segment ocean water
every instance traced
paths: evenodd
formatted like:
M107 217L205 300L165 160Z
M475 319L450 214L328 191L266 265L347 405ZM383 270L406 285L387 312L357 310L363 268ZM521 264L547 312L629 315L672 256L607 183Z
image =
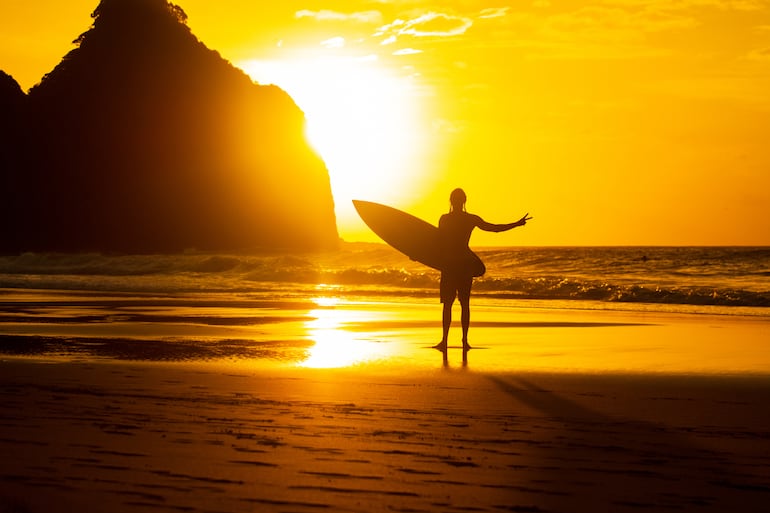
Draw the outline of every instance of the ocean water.
M196 252L174 255L26 254L0 257L0 359L10 357L89 361L238 362L253 365L340 367L373 362L393 368L431 368L443 362L432 348L440 336L439 273L412 261L383 244L347 244L337 252L322 254L213 254ZM484 277L474 280L471 332L473 367L486 370L559 369L592 371L666 369L678 372L770 372L767 331L770 322L770 248L617 248L568 247L564 248L490 248L477 250L489 269ZM450 346L458 343L460 328L452 328Z
M658 309L674 311L748 315L770 315L770 247L527 247L523 248L488 248L476 250L487 265L487 275L474 281L474 299L503 303L518 300L551 302L588 308ZM386 246L378 244L347 244L340 251L324 254L293 254L267 253L256 255L213 254L192 252L176 255L27 254L0 257L0 289L61 290L132 294L183 294L198 293L243 295L260 294L275 297L317 296L320 291L342 297L388 296L394 298L423 298L437 295L439 273L407 258Z

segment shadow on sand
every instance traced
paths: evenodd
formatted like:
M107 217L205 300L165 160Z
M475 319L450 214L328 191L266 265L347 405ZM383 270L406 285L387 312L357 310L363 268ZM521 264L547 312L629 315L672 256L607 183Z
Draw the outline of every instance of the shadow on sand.
M714 399L698 395L699 384L693 385L689 378L671 378L665 386L651 379L648 384L640 377L574 376L582 382L580 387L566 385L564 392L538 384L539 377L528 378L490 375L487 379L515 401L512 406L518 412L524 407L533 410L543 421L529 424L530 436L540 442L532 444L523 464L511 465L511 470L526 477L531 483L560 493L543 493L539 511L710 511L762 511L770 497L770 487L766 476L760 477L768 468L768 455L757 452L749 440L763 435L751 428L736 426L715 426L708 419L698 419ZM600 404L628 401L621 410L625 414L610 416L582 403ZM624 380L636 380L635 387L643 386L643 397L625 398ZM597 393L576 394L568 390L585 390L587 382ZM762 408L761 404L743 404L748 408ZM564 382L557 380L553 386L564 386ZM649 420L637 420L643 413Z

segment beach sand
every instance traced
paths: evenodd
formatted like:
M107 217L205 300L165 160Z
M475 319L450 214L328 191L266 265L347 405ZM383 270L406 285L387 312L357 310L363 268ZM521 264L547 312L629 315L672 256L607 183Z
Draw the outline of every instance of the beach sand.
M523 311L515 319L491 307L477 311L471 337L479 347L466 354L452 347L445 356L427 346L436 342L436 324L410 305L339 307L297 321L311 338L303 362L241 358L208 361L156 362L87 357L9 356L0 358L0 512L139 511L254 512L366 511L594 512L603 511L766 511L770 498L770 370L765 349L767 322L748 319L739 322L716 317L609 312ZM300 341L299 327L286 322L261 338ZM357 343L373 345L369 357L353 358L350 353ZM385 313L356 320L356 307ZM333 359L337 339L350 361ZM332 346L313 355L314 347Z

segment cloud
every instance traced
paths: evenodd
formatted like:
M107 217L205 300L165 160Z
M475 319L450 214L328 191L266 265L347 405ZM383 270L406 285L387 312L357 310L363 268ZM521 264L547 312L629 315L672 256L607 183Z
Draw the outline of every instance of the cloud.
M546 29L551 35L565 38L597 42L612 42L639 41L643 39L645 34L675 29L696 27L698 23L696 19L681 14L642 10L638 11L608 7L590 6L567 13L552 16L547 20Z
M607 45L608 54L622 55L625 47L630 56L637 56L641 53L660 54L661 48L655 49L650 44L650 34L696 29L704 23L704 9L745 12L769 8L765 0L602 0L594 5L585 5L570 11L565 11L538 18L532 16L527 20L517 19L528 23L530 37L546 42L554 48L560 44L574 45L572 49L564 48L569 54L584 47L588 48L602 44Z
M511 7L503 7L501 8L490 8L484 9L479 13L478 17L482 19L495 18L502 17L506 15Z
M467 122L456 120L451 120L444 118L436 118L432 120L431 126L433 133L446 134L457 134L467 130Z
M350 21L362 23L382 23L382 14L378 11L374 10L350 13L345 13L329 10L320 10L318 11L306 10L295 11L295 18L299 19L304 18L312 18L318 21Z
M398 50L393 52L392 55L398 56L401 55L409 55L422 53L422 50L419 50L411 48L403 48L405 49Z
M678 11L699 8L712 8L725 11L752 11L763 10L767 8L767 4L765 0L602 0L605 5L628 7L641 8L652 10Z
M501 19L499 29L494 32L494 37L481 44L498 48L506 47L519 52L527 59L602 59L654 58L670 54L671 49L651 43L655 38L651 35L671 31L689 30L700 26L700 20L691 13L683 11L667 11L632 7L610 6L606 3L637 2L641 0L604 0L605 5L581 6L571 10L545 13L537 11L510 11ZM652 4L659 0L646 0Z
M325 40L320 43L323 47L332 49L333 48L341 48L345 46L345 39L338 36Z
M407 35L415 37L448 37L462 35L472 26L473 22L470 18L434 12L430 12L413 19L408 20L398 19L391 23L380 27L376 32L374 36L388 36L386 41L392 42L399 36Z
M753 61L758 61L767 63L770 62L770 47L761 48L755 49L748 53L746 58Z

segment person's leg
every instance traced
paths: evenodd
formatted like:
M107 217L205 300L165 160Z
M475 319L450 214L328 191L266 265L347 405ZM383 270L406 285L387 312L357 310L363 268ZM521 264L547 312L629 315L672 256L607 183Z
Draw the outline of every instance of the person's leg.
M451 324L452 318L452 312L453 298L452 300L443 301L442 322L442 340L436 345L432 347L446 352L448 345L448 335Z
M452 319L452 308L456 293L456 287L452 277L442 272L440 284L440 298L443 306L442 313L442 337L441 342L434 347L440 350L446 350L448 338L448 334Z
M470 322L470 310L469 299L460 302L461 306L461 314L462 336L463 348L470 348L468 341L468 334Z
M453 300L449 301L445 301L443 305L442 320L443 335L441 343L446 346L448 339L448 335L452 320L452 312Z
M461 307L461 315L462 337L463 349L470 349L470 346L468 342L468 334L470 323L470 295L472 283L472 277L468 277L461 285L458 290L458 297Z

